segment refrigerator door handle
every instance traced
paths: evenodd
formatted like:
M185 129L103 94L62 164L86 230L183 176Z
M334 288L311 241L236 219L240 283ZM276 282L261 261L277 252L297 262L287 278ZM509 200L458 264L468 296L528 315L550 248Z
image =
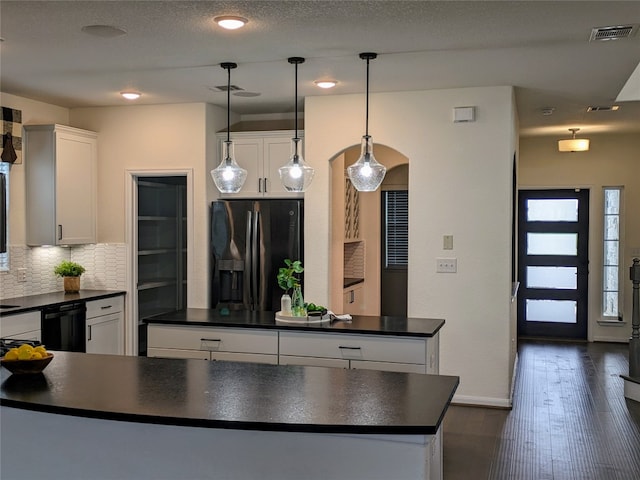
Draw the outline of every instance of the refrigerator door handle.
M244 281L244 290L245 308L252 309L254 301L253 300L254 293L252 290L252 253L253 252L252 245L252 212L247 210L246 239L246 248L244 272L245 276Z
M259 253L259 221L260 211L253 211L252 233L251 254L252 259L251 270L251 275L253 295L252 309L259 309L259 266L260 262Z

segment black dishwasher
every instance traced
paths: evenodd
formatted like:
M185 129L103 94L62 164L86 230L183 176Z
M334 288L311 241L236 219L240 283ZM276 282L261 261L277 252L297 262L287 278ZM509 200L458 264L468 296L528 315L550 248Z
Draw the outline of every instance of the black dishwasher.
M48 307L42 310L41 325L41 342L49 350L84 352L86 351L85 331L86 321L86 305L83 301Z

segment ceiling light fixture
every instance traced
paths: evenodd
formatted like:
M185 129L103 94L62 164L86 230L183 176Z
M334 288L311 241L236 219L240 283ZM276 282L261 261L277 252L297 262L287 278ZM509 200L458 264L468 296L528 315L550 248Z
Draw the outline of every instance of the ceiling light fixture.
M347 172L350 179L357 191L374 191L379 187L383 180L386 173L386 167L375 160L372 149L373 144L372 139L368 132L369 102L369 62L377 57L377 53L366 52L359 55L360 58L366 60L366 125L365 134L362 138L361 151L361 156L355 163L347 168Z
M580 130L579 128L570 128L569 131L572 132L572 139L564 139L558 141L558 150L561 152L574 152L589 151L589 139L583 138L576 138L576 132Z
M338 82L334 80L317 80L313 82L315 83L314 84L320 88L324 89L328 89L332 88L336 86Z
M214 18L214 20L219 26L228 30L234 30L243 27L247 22L248 24L248 19L240 16L230 16L219 16Z
M222 155L221 162L215 169L210 172L214 182L219 191L223 193L236 193L240 191L247 177L247 171L239 166L234 157L233 143L230 139L230 102L231 70L237 67L237 63L225 62L220 66L228 72L227 97L227 140L223 142Z
M278 169L281 181L287 191L296 192L303 192L307 189L311 182L315 173L314 169L306 164L301 153L301 143L298 134L298 65L304 63L305 59L301 57L290 57L287 61L295 66L295 92L294 96L295 106L295 135L292 141L292 154L288 163Z
M133 91L122 91L124 92L120 92L121 96L128 100L136 100L141 97L141 93Z
M87 25L82 27L81 30L83 32L90 35L105 38L113 38L125 35L127 34L127 31L123 28L110 25L102 25L99 24L95 25Z

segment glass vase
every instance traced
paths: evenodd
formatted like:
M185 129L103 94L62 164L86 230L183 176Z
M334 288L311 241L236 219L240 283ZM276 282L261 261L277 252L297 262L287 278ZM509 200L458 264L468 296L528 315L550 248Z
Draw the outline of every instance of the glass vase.
M307 313L304 302L302 291L300 286L295 286L291 298L291 306L292 316L297 317L306 317Z

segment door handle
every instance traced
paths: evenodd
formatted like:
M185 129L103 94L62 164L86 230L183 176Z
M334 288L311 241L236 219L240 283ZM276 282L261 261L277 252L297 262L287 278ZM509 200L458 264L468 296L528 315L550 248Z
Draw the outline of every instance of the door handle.
M60 223L58 226L58 240L62 240L62 226Z

